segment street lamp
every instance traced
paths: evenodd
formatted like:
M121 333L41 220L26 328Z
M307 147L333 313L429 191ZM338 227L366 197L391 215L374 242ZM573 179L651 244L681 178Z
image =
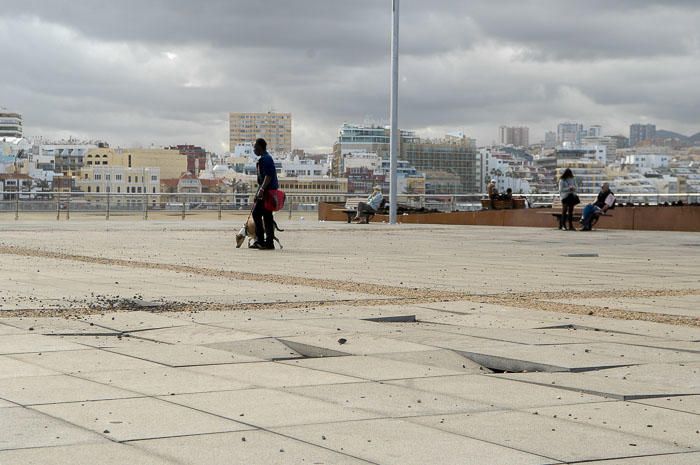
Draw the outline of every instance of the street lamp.
M397 199L398 195L397 164L398 153L400 141L400 136L398 126L398 94L399 60L399 0L392 0L392 7L393 11L392 22L392 27L393 31L392 38L391 65L391 113L390 118L391 122L390 145L390 224L394 225L397 224Z

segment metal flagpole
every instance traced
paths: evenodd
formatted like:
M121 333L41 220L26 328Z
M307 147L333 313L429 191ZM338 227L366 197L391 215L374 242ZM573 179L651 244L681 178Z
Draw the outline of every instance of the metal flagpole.
M397 168L398 163L397 161L399 148L400 138L398 126L398 105L399 61L399 0L392 0L393 6L393 15L392 24L393 28L392 41L391 64L391 73L392 77L391 86L391 104L390 165L390 224L394 225L397 224L397 199L398 195Z

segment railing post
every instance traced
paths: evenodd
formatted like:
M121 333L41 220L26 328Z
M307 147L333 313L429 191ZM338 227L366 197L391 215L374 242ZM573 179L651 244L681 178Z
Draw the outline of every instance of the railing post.
M182 214L181 218L184 222L186 215L186 201L185 203L186 197L183 196L182 199Z
M61 196L59 192L58 195L56 197L56 214L57 212L56 219L58 221L60 221L60 208Z
M145 193L144 206L144 220L147 221L148 219L148 210L149 194L147 193Z
M71 192L68 192L66 206L66 220L70 220L70 206L71 196Z
M19 218L19 206L20 188L20 184L19 186L20 181L18 179L18 187L16 195L15 210L15 220L16 222Z
M218 216L218 220L221 221L222 219L223 202L223 198L221 194L219 194Z
M290 197L289 204L289 220L292 220L293 211L292 200Z
M110 217L110 192L109 189L107 193L106 208L106 221L109 221Z

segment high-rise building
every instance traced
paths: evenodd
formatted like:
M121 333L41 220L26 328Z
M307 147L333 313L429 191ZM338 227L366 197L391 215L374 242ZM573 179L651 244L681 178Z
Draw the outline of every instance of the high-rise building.
M501 126L499 129L499 143L502 145L512 145L518 147L525 147L529 146L529 127L513 127Z
M555 148L557 144L557 133L552 131L548 131L545 133L544 148L547 149Z
M0 108L0 140L8 138L23 138L22 120L22 116L17 113L10 112L3 108Z
M232 153L238 144L252 143L258 138L262 138L266 140L269 152L281 156L292 152L292 117L291 113L278 113L269 112L265 113L230 113L230 149Z
M562 145L565 143L575 144L579 144L581 140L582 134L584 130L583 125L578 123L566 122L558 125L557 132L557 144Z
M443 140L422 140L412 131L401 131L401 139L398 159L406 162L418 171L426 175L425 184L426 194L471 193L480 191L480 158L477 153L475 141L462 135L453 134ZM341 128L338 142L334 146L332 169L332 176L341 177L345 172L343 155L352 152L364 152L377 154L382 160L389 159L390 131L387 127L344 124Z
M601 137L602 135L602 126L598 125L593 125L588 128L586 132L586 136L589 137Z
M630 146L634 147L642 143L649 143L653 142L656 136L656 125L652 124L634 124L630 126Z

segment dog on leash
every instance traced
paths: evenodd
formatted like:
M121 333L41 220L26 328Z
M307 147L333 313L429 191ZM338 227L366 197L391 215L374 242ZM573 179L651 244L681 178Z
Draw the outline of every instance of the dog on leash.
M249 217L244 225L240 230L236 236L236 248L241 248L246 238L248 238L248 247L250 248L253 243L257 240L256 233L256 229L254 221L252 217ZM284 230L279 228L275 220L273 220L275 230L280 232L284 232ZM273 238L278 243L280 249L284 249L281 243L277 237Z

